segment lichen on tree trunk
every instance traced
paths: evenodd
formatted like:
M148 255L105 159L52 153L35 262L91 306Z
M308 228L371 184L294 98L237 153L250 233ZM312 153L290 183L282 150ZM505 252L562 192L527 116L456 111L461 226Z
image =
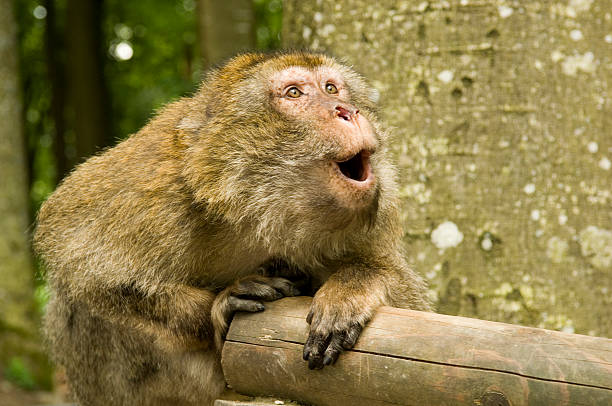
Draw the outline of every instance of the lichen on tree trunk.
M316 2L284 1L284 46L322 49L353 63L380 93L381 115L396 136L393 145L399 165L406 241L415 268L428 279L440 312L612 337L612 117L612 2L608 0L582 0L518 2L487 0L413 1L320 0Z

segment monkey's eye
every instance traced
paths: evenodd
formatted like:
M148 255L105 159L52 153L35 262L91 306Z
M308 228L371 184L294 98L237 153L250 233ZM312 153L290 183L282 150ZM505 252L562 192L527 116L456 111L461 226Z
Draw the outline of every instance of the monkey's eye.
M303 94L296 86L292 87L286 92L286 95L292 98L298 98Z
M330 94L336 94L338 93L338 89L337 88L334 84L330 83L327 83L325 87L326 92Z

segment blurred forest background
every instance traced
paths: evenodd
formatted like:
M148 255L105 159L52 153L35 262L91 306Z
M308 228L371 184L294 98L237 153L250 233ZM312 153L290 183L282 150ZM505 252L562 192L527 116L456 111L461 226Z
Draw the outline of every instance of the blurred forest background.
M207 68L244 49L272 50L282 47L321 49L344 59L367 77L380 97L381 119L393 129L393 151L398 162L406 246L416 269L426 277L438 312L601 336L612 337L612 37L612 0L535 0L527 2L507 0L316 0L151 0L139 1L97 0L0 0L0 309L0 404L12 404L7 396L23 390L50 390L53 373L41 348L37 325L46 299L43 271L30 253L29 236L38 207L70 169L93 153L137 131L160 106L193 91ZM39 396L29 402L43 402Z

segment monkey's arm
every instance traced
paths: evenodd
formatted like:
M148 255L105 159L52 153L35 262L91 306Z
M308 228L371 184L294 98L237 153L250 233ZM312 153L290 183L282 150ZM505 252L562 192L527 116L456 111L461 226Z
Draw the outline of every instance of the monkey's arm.
M337 269L323 285L315 295L307 320L310 324L310 333L304 348L304 360L307 360L311 369L318 369L333 363L343 349L349 349L353 347L363 328L378 307L385 305L423 310L430 310L430 306L425 297L425 286L420 277L411 271L400 254L381 257L363 258L340 264Z
M91 311L98 316L113 322L125 325L127 328L139 330L148 335L160 346L175 351L180 348L208 347L214 333L214 328L212 324L211 309L216 295L214 291L200 288L180 283L165 283L157 285L154 289L142 290L132 285L90 292L81 299L91 304Z
M270 301L300 294L291 282L283 278L252 275L240 279L219 292L178 283L168 283L157 286L155 290L146 293L134 287L123 287L112 291L100 292L106 299L95 301L106 305L98 306L95 311L104 317L113 319L150 334L158 344L172 350L176 350L178 345L184 347L208 347L213 340L220 350L230 320L235 311L257 312L265 309L261 301Z

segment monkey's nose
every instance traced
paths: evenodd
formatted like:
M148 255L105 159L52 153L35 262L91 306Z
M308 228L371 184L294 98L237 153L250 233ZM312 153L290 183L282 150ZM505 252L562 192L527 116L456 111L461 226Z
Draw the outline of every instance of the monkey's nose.
M347 121L350 121L353 117L354 115L358 114L359 110L355 109L352 111L342 106L339 105L335 107L335 115Z

